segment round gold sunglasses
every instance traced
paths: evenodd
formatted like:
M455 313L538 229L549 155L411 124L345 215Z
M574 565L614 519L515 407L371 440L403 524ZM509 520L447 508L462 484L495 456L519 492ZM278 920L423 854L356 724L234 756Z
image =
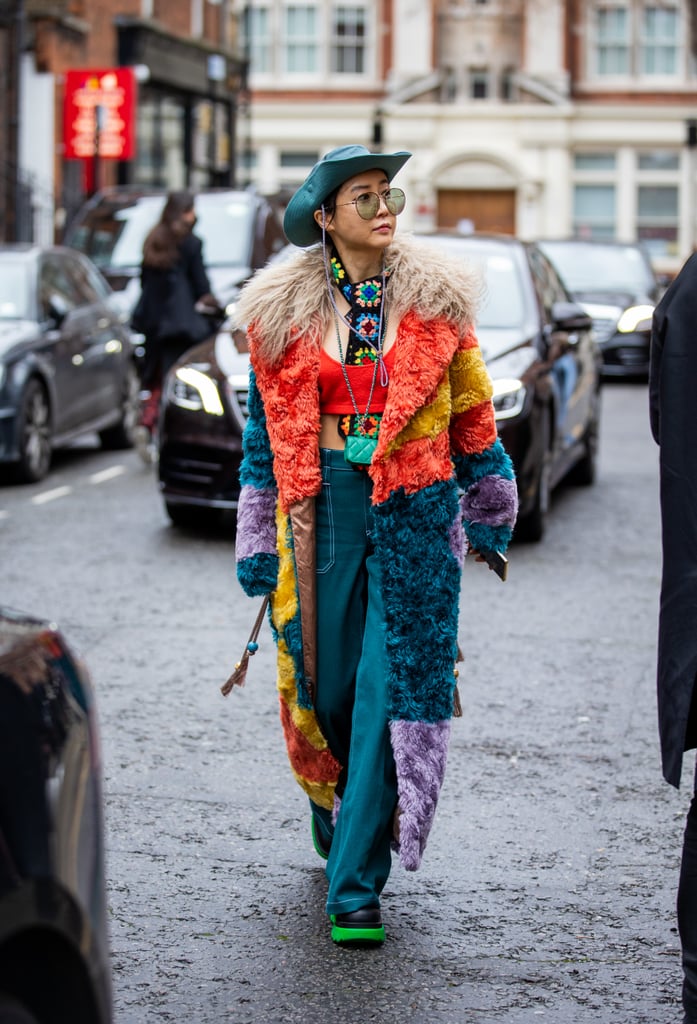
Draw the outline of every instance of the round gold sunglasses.
M398 188L391 188L382 193L366 192L361 194L348 203L334 204L338 206L355 205L356 211L363 220L370 220L377 216L382 200L390 214L397 215L404 210L406 199L404 191Z

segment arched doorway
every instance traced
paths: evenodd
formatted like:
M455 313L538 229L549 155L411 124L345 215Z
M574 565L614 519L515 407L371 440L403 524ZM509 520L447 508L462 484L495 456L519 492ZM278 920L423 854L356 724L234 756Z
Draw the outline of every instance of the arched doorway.
M516 221L517 177L511 168L484 157L462 159L443 168L435 173L435 182L437 202L437 225L442 228L456 228L465 224L475 231L516 235Z

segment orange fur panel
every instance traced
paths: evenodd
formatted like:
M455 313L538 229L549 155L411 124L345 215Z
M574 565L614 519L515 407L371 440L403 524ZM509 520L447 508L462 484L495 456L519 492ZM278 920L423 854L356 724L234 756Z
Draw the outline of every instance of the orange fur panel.
M290 762L294 772L300 777L313 784L322 783L335 784L340 772L341 767L328 749L322 750L315 749L295 725L288 705L280 698L279 703L281 721Z
M392 492L404 487L406 494L411 494L436 482L450 479L454 473L450 453L448 432L444 431L435 438L424 437L410 440L396 450L383 462L375 463L371 469L371 475L374 481L372 499L374 505L386 500Z
M497 432L493 407L491 401L487 400L461 414L454 417L451 423L450 434L453 449L458 452L472 454L479 454L493 444L497 437Z
M321 490L321 474L318 445L320 424L319 395L316 382L319 371L319 350L316 344L300 339L289 347L281 364L275 365L260 363L255 369L267 419L267 428L274 457L274 473L279 489L279 504L286 513L294 503Z

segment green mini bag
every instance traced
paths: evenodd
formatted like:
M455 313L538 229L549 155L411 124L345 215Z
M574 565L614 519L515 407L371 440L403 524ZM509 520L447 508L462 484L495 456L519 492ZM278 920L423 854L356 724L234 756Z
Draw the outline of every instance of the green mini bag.
M377 438L368 436L348 435L345 442L344 455L345 461L349 463L361 465L370 465L373 455L377 445Z

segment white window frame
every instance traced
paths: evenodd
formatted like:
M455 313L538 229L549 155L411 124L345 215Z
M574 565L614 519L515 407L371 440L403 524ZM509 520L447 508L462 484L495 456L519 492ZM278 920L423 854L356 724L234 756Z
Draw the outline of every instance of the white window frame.
M267 39L262 45L267 47L270 57L268 70L260 71L254 68L255 43L251 43L250 85L254 89L284 89L322 87L333 89L363 89L367 91L376 88L377 62L377 44L379 37L379 5L366 0L276 0L255 0L255 8L268 11ZM312 7L317 11L316 36L318 51L317 71L287 71L286 53L287 43L285 33L287 10L298 7ZM364 11L364 32L363 72L332 71L332 57L336 39L334 31L336 9L341 7L360 8Z
M586 46L586 81L596 87L642 90L651 89L673 89L694 83L693 62L687 44L689 37L687 12L684 3L676 0L597 0L585 5L587 17L585 29ZM657 43L654 38L646 36L646 13L653 9L676 12L677 17L676 32L673 42L675 49L675 69L671 72L647 72L643 70L647 45L669 45L669 39ZM601 42L598 33L598 21L599 11L624 11L627 16L627 67L625 71L610 73L601 72L599 59Z

